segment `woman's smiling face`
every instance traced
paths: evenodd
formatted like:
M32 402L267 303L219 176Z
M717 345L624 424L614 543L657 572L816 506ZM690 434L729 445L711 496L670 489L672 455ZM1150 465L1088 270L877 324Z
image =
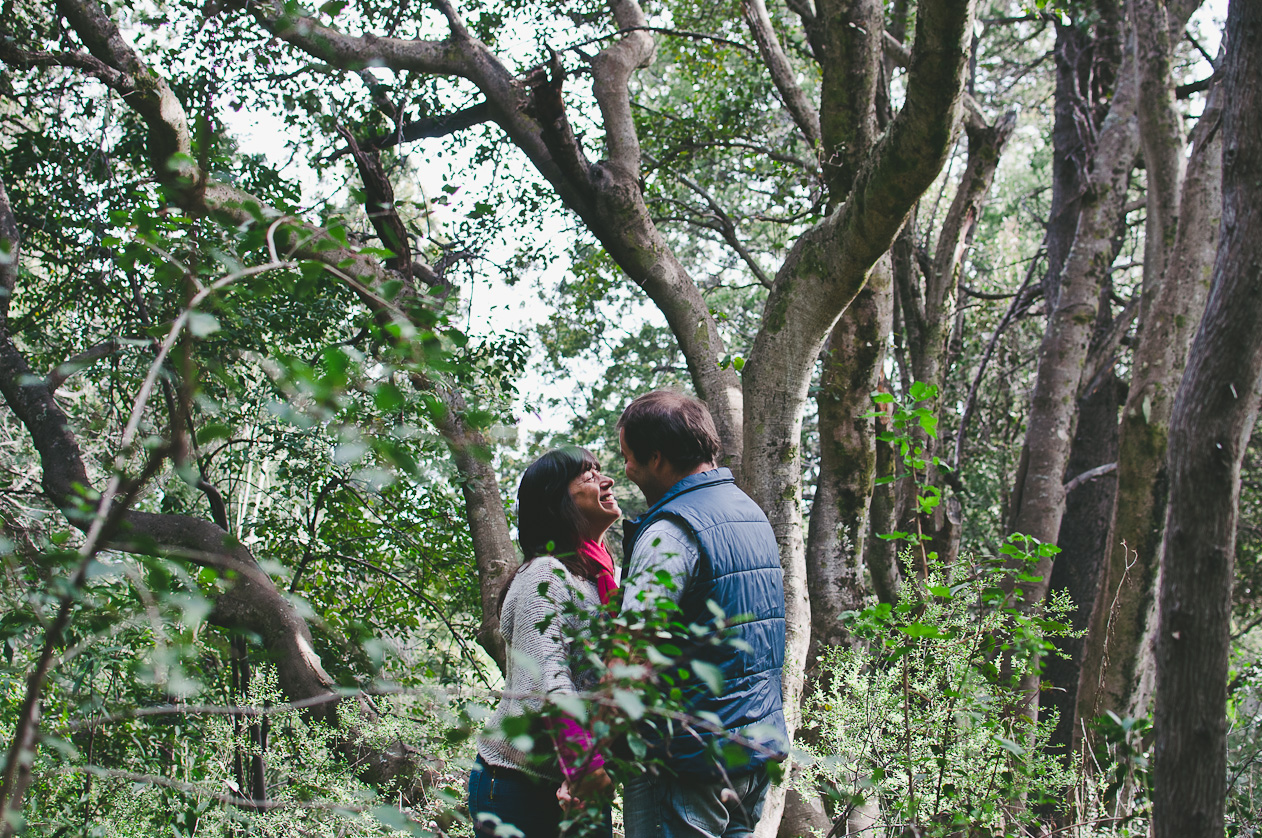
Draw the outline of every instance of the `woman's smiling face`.
M589 469L571 481L569 487L571 497L584 522L586 531L579 534L582 537L594 540L604 533L621 515L621 511L612 493L613 480L596 469Z

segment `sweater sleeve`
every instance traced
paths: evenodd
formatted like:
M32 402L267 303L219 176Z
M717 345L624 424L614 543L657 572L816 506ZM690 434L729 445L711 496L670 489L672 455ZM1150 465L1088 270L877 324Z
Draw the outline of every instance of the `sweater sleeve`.
M504 628L508 649L511 689L526 708L536 711L543 706L542 696L553 692L574 693L575 689L564 630L567 608L573 600L572 584L562 565L553 559L543 557L532 562L513 582L511 601L506 601Z
M576 580L554 559L542 556L522 571L506 604L504 626L510 659L511 691L525 709L537 712L543 708L543 694L573 694L579 691L574 683L572 655L565 626L575 627L572 611L580 603ZM551 722L548 728L554 744L563 778L572 781L603 766L604 761L600 754L590 754L593 739L589 731L572 718L564 717Z

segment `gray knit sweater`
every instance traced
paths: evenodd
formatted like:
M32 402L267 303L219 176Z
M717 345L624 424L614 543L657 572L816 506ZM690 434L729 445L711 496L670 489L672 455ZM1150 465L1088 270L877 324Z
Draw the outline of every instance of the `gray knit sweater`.
M505 719L539 712L543 704L542 696L555 693L570 694L590 690L596 686L599 676L595 670L583 664L580 651L570 639L586 627L584 618L593 615L600 607L596 583L574 576L554 557L540 556L523 567L512 579L501 610L501 630L507 646L507 670L503 698L479 738L478 750L486 764L519 770L554 781L561 780L553 761L545 771L530 762L526 754L503 736L502 729ZM541 625L551 614L553 619L541 629ZM546 592L541 596L540 587L546 585Z

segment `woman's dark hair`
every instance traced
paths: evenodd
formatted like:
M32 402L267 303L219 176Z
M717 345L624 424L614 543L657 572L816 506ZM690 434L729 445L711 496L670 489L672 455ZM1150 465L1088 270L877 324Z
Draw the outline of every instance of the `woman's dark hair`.
M569 446L548 451L526 469L518 489L518 541L524 556L523 567L538 556L549 555L554 557L576 576L595 581L595 572L577 552L579 533L584 523L569 491L570 484L576 477L599 468L599 464L593 455L584 448ZM500 607L512 582L511 577L500 592Z
M577 536L584 523L569 491L570 484L576 477L600 467L591 452L577 447L564 447L547 452L526 469L518 490L518 541L527 562L540 555L573 554L577 548Z

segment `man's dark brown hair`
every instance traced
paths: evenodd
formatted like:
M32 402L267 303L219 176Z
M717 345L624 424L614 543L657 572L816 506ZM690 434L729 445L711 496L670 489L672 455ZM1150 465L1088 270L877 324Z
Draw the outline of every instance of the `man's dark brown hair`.
M639 396L625 409L617 424L637 462L647 462L655 451L659 451L674 468L681 471L689 471L704 463L718 463L721 453L721 444L716 427L706 406L699 400L672 391L658 390Z

